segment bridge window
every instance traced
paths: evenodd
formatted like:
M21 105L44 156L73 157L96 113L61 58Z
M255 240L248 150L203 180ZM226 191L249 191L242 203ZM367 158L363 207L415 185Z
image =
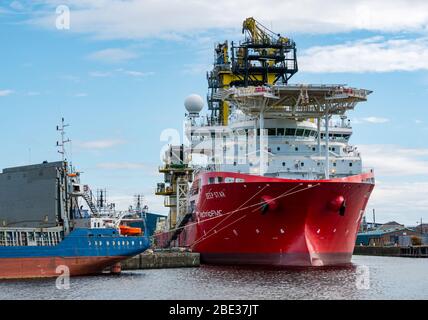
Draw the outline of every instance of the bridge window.
M277 128L277 135L280 136L284 136L284 128Z
M296 129L296 136L303 136L304 130L305 129Z
M296 129L294 128L287 128L285 132L285 135L288 136L294 136L296 132Z
M309 137L311 132L311 130L306 130L305 129L304 134L305 137Z
M269 128L268 131L268 135L271 136L275 136L276 134L276 129L274 128Z

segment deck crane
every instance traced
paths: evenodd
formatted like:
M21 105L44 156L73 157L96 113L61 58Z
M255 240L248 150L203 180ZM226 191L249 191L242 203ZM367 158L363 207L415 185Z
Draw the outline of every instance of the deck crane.
M251 17L244 20L243 25L242 33L247 33L246 39L249 39L251 42L259 44L284 43L289 42L289 39L281 36L280 34L276 34L272 31L265 27L254 19L255 18Z

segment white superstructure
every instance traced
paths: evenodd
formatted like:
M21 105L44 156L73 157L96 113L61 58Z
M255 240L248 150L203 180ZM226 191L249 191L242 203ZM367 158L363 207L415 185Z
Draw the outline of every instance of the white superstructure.
M229 97L232 107L227 126L212 125L202 120L194 113L188 116L186 134L190 142L185 152L192 155L187 158L192 165L215 171L227 171L293 179L318 179L343 177L362 173L362 162L358 149L348 144L352 133L352 127L344 112L352 109L356 103L365 97L370 92L345 89L335 86L340 94L331 91L330 87L323 86L322 90L327 89L322 99L316 99L321 88L311 88L314 90L305 90L306 102L299 96L294 108L273 107L278 100L284 100L284 96L302 95L302 90L292 86L287 87L281 86L281 93L272 94L273 90L267 89L259 90L245 88L245 94L233 88L223 92L223 97ZM242 108L240 104L241 100L252 107ZM299 117L293 117L293 112L298 113ZM311 104L311 99L318 102Z

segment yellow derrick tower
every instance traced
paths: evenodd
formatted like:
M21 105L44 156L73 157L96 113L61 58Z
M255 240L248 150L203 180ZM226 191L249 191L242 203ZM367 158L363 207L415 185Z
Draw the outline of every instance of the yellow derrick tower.
M219 44L215 47L215 59L213 69L207 75L209 91L208 96L208 107L211 112L211 118L212 124L227 125L229 114L229 104L214 98L215 93L220 89L225 89L232 86L239 87L270 85L280 82L286 84L291 77L298 71L295 43L290 39L275 33L268 29L251 17L243 21L243 27L242 32L245 36L244 40L235 45L232 41L230 50L227 41ZM231 57L228 56L230 51Z

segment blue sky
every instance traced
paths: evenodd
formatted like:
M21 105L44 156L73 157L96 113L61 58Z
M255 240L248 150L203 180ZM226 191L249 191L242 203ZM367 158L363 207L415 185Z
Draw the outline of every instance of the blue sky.
M131 203L134 193L143 193L153 211L166 212L162 207L163 199L153 195L155 184L163 178L155 172L160 163L159 152L164 143L158 138L165 128L181 129L184 112L183 101L188 94L195 93L205 96L207 89L205 74L212 62L214 42L226 40L240 40L242 19L252 15L267 26L294 39L297 43L300 72L292 79L292 83L341 83L373 90L368 102L361 104L349 116L353 120L354 134L351 141L361 149L365 166L376 168L378 184L367 209L376 208L378 221L396 220L411 225L422 217L428 222L428 72L428 4L424 1L375 1L348 1L346 6L340 1L266 1L262 7L258 1L219 1L214 4L208 1L119 1L115 0L75 1L40 0L36 1L0 1L0 99L3 152L0 161L1 168L46 160L53 161L59 159L55 146L57 135L55 127L63 116L70 125L67 132L73 142L69 150L69 159L84 172L84 182L95 188L108 188L112 200L124 207ZM57 17L55 10L61 3L70 7L70 29L58 30L55 25ZM293 12L286 20L286 12Z

